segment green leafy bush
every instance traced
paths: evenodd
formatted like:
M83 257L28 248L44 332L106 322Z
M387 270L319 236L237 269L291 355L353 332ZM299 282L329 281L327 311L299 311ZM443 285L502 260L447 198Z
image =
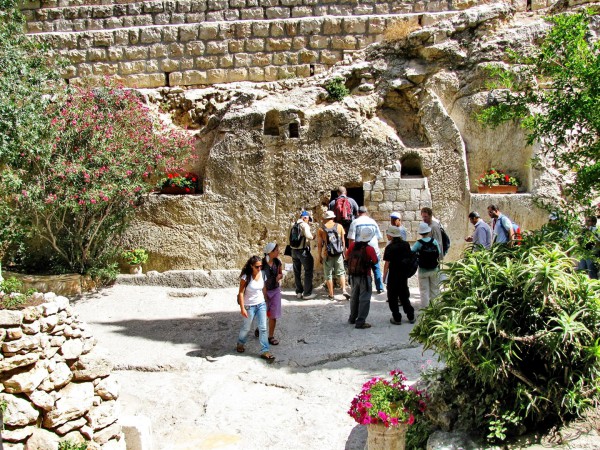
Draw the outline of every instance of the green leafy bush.
M76 443L72 441L68 440L64 440L64 441L59 442L58 450L87 450L88 446L86 442L80 443Z
M344 78L340 77L335 77L327 82L325 85L325 88L329 95L329 99L335 101L341 101L342 99L350 94L350 92L346 86Z
M88 274L97 285L102 286L107 286L111 285L115 282L119 272L118 263L111 263L104 266L91 268L88 272Z
M0 309L14 309L25 303L30 296L36 291L34 289L24 290L22 282L13 276L0 282L0 290L3 294L0 298Z
M126 250L121 253L121 256L126 263L132 265L145 264L148 259L148 255L145 249L141 248L130 250Z
M412 338L438 353L447 366L439 373L440 383L436 389L428 389L430 396L452 406L457 410L459 423L466 429L477 430L488 439L500 441L534 427L556 425L579 415L600 400L600 386L597 381L600 374L600 283L574 270L574 261L562 248L555 236L544 230L525 237L522 245L511 248L496 245L489 251L467 252L461 260L449 264L444 291L422 313L418 324L411 333Z

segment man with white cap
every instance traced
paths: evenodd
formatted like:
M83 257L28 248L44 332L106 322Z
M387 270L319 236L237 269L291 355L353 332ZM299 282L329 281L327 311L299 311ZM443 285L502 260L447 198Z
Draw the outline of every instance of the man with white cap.
M419 268L418 272L419 286L422 307L427 307L430 300L438 295L440 291L439 286L439 260L442 253L440 244L431 236L432 230L429 224L423 222L419 223L418 234L422 237L413 244L412 251L418 253L419 257Z
M385 234L392 239L389 244L385 249L383 259L385 261L383 275L387 285L387 293L389 306L392 316L390 323L397 325L401 324L402 316L399 311L399 304L401 304L409 322L414 324L414 309L409 301L410 293L408 285L407 267L411 257L411 249L409 244L402 237L401 229L396 226L389 226Z
M324 222L322 227L317 231L317 240L319 260L323 266L324 276L328 292L329 299L334 299L334 289L333 276L338 277L340 281L340 286L345 299L351 298L346 289L346 284L344 263L345 241L345 232L342 225L334 222L335 214L332 210L327 210L323 216Z
M474 225L474 230L473 234L464 240L473 244L473 250L489 249L492 244L492 233L491 229L488 224L481 220L479 213L475 211L469 213L468 217L471 224Z
M350 310L350 314L348 322L355 325L355 328L363 329L372 327L366 321L370 308L370 303L372 292L372 287L371 268L378 260L374 249L369 243L374 235L374 229L370 227L363 227L358 230L354 241L350 243L347 254L348 266L348 271L351 285Z
M406 229L402 224L402 218L400 213L398 212L392 212L390 215L390 222L391 226L398 227L400 231L400 235L405 242L407 239L407 233Z
M311 253L309 241L314 239L308 222L312 222L312 219L308 211L302 211L300 217L290 230L289 234L292 253L293 270L295 279L296 295L298 299L312 299L317 296L312 292L313 288L313 279L314 259ZM304 285L301 276L302 269L304 269Z
M359 208L359 217L357 218L351 223L348 234L348 238L350 242L354 241L356 236L360 234L362 229L366 229L367 228L372 230L372 238L368 244L375 250L378 259L373 268L373 277L374 275L377 293L380 294L384 289L380 264L379 263L380 257L379 242L383 237L377 222L368 216L368 210L364 205Z

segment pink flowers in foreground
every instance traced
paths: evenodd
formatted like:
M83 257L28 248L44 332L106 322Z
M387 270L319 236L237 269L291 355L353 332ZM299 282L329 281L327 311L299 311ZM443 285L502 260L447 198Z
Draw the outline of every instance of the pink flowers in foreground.
M359 395L353 399L348 413L358 423L363 425L380 423L388 427L393 427L402 424L412 425L415 421L415 417L423 414L426 408L427 393L406 384L407 379L401 371L394 370L390 372L391 379L375 377L365 383Z

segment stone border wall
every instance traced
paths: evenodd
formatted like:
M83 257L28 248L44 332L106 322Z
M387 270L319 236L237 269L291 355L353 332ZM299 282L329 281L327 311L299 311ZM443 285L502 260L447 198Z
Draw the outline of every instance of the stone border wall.
M85 324L76 317L68 299L51 293L34 295L46 301L40 305L29 307L20 311L0 310L0 401L6 402L7 407L4 417L5 430L1 431L5 449L33 450L58 448L58 442L64 440L75 442L89 441L88 450L98 449L125 450L125 442L117 420L119 411L117 401L119 390L116 380L111 376L112 364L96 347L96 342Z
M216 22L187 25L140 27L108 31L37 35L71 61L64 74L65 78L101 77L107 75L120 77L127 86L142 88L183 85L199 85L243 81L270 81L297 76L306 77L316 74L342 60L345 54L354 52L382 39L384 30L399 22L418 23L419 15L398 16L327 17L265 21Z
M28 33L103 30L137 26L188 24L204 22L250 20L270 20L327 16L353 16L455 11L462 9L466 6L464 2L387 0L382 1L366 0L333 0L329 1L305 0L209 0L205 2L190 0L179 0L100 5L66 6L57 8L29 9L23 10L27 23ZM480 0L467 6L489 3L493 0Z

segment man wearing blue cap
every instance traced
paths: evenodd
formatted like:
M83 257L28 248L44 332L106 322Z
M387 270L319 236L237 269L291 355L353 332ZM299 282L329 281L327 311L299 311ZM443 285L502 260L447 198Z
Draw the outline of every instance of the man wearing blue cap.
M312 292L313 288L313 279L314 259L311 253L309 241L314 239L309 224L312 220L309 211L302 211L300 217L290 230L290 246L292 250L292 259L296 290L296 297L299 299L312 299L317 296ZM304 284L302 281L301 272L304 268Z

